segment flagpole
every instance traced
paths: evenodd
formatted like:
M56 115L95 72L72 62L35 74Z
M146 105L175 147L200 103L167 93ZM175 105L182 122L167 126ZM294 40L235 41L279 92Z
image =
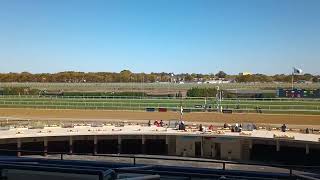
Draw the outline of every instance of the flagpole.
M292 91L294 88L294 75L301 75L303 71L300 69L293 67L292 78Z

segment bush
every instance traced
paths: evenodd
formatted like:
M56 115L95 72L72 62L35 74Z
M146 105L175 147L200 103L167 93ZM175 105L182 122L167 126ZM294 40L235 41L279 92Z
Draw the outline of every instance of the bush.
M264 93L262 94L263 98L276 98L277 97L276 93Z
M142 92L64 92L64 96L95 96L99 97L104 96L136 96L138 97L147 96L147 94Z
M31 89L28 87L6 87L2 89L2 93L0 94L5 95L38 95L40 91L36 89Z
M196 87L189 89L187 92L187 96L190 97L215 97L217 93L217 90L214 88L201 88Z

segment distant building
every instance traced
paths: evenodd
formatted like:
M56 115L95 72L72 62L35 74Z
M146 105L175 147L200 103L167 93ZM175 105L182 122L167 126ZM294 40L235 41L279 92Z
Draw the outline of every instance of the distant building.
M302 84L312 84L312 81L300 80L298 81L297 82L297 83Z
M230 81L229 80L219 79L217 80L209 80L204 82L204 83L211 84L221 84L230 83Z
M284 98L320 98L320 89L278 89L277 92L277 97Z
M205 80L203 78L195 78L194 77L193 82L198 82L196 83L201 82L201 83Z
M244 76L248 75L252 75L252 73L250 72L242 72L238 74Z

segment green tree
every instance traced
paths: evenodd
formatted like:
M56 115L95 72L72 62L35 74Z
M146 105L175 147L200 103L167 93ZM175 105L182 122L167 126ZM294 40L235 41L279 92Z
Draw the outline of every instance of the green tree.
M312 82L317 83L319 82L319 78L317 77L313 77L312 80Z
M132 74L132 72L128 70L124 70L120 72L120 81L123 82L130 82Z
M219 71L215 76L217 76L219 78L226 78L227 74L223 71Z
M193 77L189 74L187 74L184 78L185 81L189 82L193 80Z

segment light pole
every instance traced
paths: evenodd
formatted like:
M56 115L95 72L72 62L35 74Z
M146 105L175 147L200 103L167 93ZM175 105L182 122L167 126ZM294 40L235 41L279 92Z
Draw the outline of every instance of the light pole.
M216 86L217 90L217 97L218 107L217 107L219 112L223 111L222 110L221 105L221 99L222 93L221 95L220 87L218 86Z
M143 78L145 78L143 73L142 81L143 95L143 99L144 97L144 90L145 92L144 87L144 83L145 79Z
M292 73L291 83L292 91L294 90L294 73Z
M171 90L175 91L174 88L175 80L174 75L175 74L171 73L171 81L172 89Z

